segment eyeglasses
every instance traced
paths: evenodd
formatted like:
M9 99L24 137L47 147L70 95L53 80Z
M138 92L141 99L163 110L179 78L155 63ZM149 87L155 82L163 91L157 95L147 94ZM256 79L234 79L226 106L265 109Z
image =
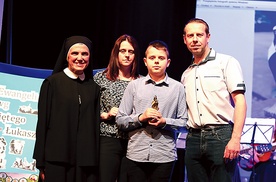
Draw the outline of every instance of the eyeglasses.
M135 53L134 50L130 50L120 49L119 52L124 55L126 54L127 51L129 55L133 55Z

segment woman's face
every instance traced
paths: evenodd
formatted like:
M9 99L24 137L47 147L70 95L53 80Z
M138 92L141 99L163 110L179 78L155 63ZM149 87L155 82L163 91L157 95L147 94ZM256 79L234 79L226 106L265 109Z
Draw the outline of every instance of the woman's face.
M134 50L133 46L127 41L122 41L124 42L121 42L119 50L118 58L120 67L127 67L131 66L135 57Z
M89 49L86 45L81 43L77 43L72 46L71 47L68 52L67 56L68 66L69 70L78 75L82 74L85 69L89 65L90 53Z

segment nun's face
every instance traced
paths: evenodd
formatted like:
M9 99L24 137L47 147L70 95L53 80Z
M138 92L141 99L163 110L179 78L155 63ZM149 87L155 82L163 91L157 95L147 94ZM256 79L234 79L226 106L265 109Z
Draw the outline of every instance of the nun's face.
M89 63L90 53L89 49L86 45L81 43L77 43L72 46L71 47L68 52L67 56L68 66L69 70L70 70L74 73L78 75L82 74L84 70L88 65Z

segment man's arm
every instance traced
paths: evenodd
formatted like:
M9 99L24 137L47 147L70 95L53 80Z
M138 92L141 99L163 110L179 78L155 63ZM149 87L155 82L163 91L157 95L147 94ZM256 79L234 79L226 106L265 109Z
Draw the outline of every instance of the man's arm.
M232 159L238 157L240 150L240 144L241 136L243 129L246 117L246 113L247 107L244 92L242 91L236 91L232 93L231 94L231 95L235 104L234 115L233 119L234 121L234 125L232 134L231 138L226 147L224 153L224 158L228 158Z

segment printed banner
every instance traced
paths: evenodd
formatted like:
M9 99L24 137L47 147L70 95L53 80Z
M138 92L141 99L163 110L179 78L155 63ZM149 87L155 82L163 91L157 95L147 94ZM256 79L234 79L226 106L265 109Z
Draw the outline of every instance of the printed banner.
M35 132L37 120L37 107L40 87L44 78L40 78L32 77L32 75L38 74L44 72L45 75L52 73L48 70L37 70L28 68L12 66L13 65L0 64L0 75L0 181L34 182L38 181L38 171L36 168L36 161L32 158L34 145L36 134ZM13 73L9 73L9 71L16 71L22 75L17 75ZM27 74L21 74L25 72Z

